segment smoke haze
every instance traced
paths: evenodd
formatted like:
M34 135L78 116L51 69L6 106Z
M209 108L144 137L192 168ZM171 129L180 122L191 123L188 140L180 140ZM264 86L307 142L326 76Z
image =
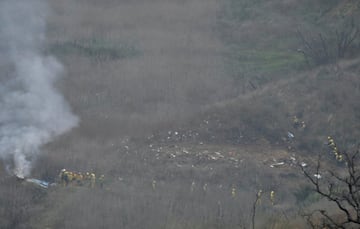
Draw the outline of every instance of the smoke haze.
M30 174L31 164L38 154L42 145L48 142L53 138L69 130L78 124L78 118L72 114L67 103L54 86L55 81L62 71L62 66L54 57L42 55L42 45L44 41L46 25L45 20L47 10L46 5L43 1L35 0L23 0L15 1L8 0L0 2L0 16L1 20L0 31L0 49L3 54L0 58L0 65L2 69L0 76L1 83L0 88L0 157L7 162L7 166L18 176L26 176Z

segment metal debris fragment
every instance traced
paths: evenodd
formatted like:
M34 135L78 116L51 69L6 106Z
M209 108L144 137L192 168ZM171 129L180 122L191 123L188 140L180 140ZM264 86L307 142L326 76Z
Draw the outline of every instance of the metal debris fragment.
M32 178L28 178L24 180L27 182L32 183L46 189L50 187L48 186L52 185L48 182L41 180Z
M278 167L285 165L285 162L279 162L277 163L271 164L270 166L271 168Z
M289 139L291 139L295 137L293 133L289 132L287 132L287 135Z
M314 174L314 177L318 179L321 179L323 177L319 174Z

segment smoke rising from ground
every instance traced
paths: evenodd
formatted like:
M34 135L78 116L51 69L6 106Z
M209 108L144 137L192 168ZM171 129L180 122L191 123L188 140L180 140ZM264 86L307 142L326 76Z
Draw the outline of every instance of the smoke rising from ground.
M69 130L78 124L78 118L71 113L68 105L61 94L55 89L54 84L62 69L61 65L54 57L42 55L42 46L45 39L45 32L46 26L45 19L47 10L45 2L38 0L5 0L0 3L0 49L3 54L0 58L0 66L2 70L0 76L0 157L9 164L10 168L16 175L21 176L29 175L32 161L36 158L42 145L49 142L55 137Z

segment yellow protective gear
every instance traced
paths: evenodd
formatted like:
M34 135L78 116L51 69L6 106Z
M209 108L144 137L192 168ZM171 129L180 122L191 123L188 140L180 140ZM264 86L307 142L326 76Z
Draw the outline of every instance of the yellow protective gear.
M155 190L156 188L156 180L153 180L152 183L152 189Z
M104 175L101 175L98 180L99 182L100 187L103 188L105 177Z
M256 203L261 204L261 202L262 190L260 189L257 194L257 198Z
M234 199L236 195L236 189L233 187L231 191L231 195Z
M275 201L275 193L276 192L272 191L270 193L270 200L272 205L274 205Z
M90 187L93 188L95 187L96 179L96 175L93 173L91 173L90 176Z

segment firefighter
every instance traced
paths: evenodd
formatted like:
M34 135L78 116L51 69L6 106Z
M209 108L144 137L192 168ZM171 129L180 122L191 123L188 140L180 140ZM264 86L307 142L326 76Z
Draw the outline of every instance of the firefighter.
M337 146L336 145L332 137L330 136L328 136L328 145L333 148Z
M190 189L190 192L193 193L195 189L195 184L196 186L195 181L192 181Z
M96 176L95 173L91 173L90 176L90 187L93 188L95 187L96 180Z
M206 182L203 186L203 191L206 192L207 192L208 186L208 184Z
M261 202L262 190L260 189L257 194L256 203L261 204Z
M297 116L294 116L293 119L293 125L295 129L296 127L296 129L300 127L300 121Z
M231 195L234 199L236 196L236 189L234 186L231 191Z
M79 184L78 183L78 173L74 172L73 173L73 180L75 185Z
M82 186L83 184L83 178L84 178L81 172L77 173L74 174L74 179L77 185Z
M337 159L340 163L343 159L343 157L340 153L337 158Z
M86 184L86 185L90 186L91 180L91 176L89 172L86 172L84 175L84 181Z
M343 157L340 152L339 152L334 140L331 136L328 136L328 144L331 149L332 149L332 153L333 153L337 161L341 162L343 159Z
M156 186L156 180L153 180L152 183L152 188L155 192Z
M304 129L306 126L305 122L300 120L297 116L294 116L293 119L293 125L295 129Z
M100 187L103 188L105 177L103 174L98 178L100 179L98 179Z
M66 173L67 173L66 169L62 169L59 174L59 178L60 182L64 187L67 186L68 182L67 176Z
M270 193L270 200L272 205L276 204L275 203L275 192L272 190Z
M74 173L70 171L66 171L67 185L72 184L75 178Z

